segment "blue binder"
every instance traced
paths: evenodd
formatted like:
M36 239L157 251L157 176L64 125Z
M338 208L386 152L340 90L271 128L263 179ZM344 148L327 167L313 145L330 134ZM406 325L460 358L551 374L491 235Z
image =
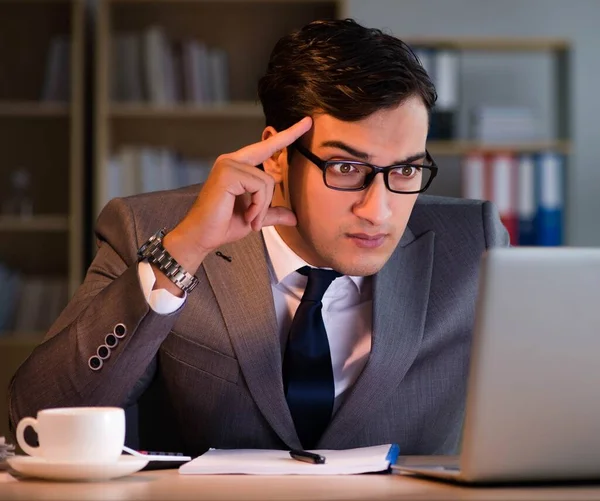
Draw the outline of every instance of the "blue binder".
M558 246L563 244L564 209L564 157L556 152L549 151L540 153L537 158L538 196L538 205L536 231L537 235L537 244L541 246Z
M518 172L518 205L519 227L519 236L518 243L522 246L529 246L536 245L537 241L536 228L536 218L538 206L536 195L536 162L534 157L529 154L523 154L519 157Z

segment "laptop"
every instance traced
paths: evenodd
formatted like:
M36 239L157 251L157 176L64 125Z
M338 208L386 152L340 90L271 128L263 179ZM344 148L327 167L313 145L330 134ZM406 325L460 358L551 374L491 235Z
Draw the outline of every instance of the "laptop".
M456 464L410 465L410 461L392 466L395 471L468 483L485 483L600 480L600 249L584 248L524 248L494 248L485 253L482 260L471 355L461 453Z

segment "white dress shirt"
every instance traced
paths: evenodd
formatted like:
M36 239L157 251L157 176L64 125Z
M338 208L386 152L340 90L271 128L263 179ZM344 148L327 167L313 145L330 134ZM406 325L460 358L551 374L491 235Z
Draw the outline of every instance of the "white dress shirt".
M335 408L339 407L344 394L354 383L366 364L371 349L372 321L372 278L366 277L342 276L334 281L324 294L322 312L324 324L327 332L332 361L335 389ZM309 265L287 246L274 227L269 226L262 229L268 257L268 261L277 322L283 352L293 317L298 307L307 283L307 278L295 270ZM151 266L145 262L140 262L138 270L143 293L152 309L157 313L166 314L174 312L185 302L186 296L179 298L164 289L151 290L156 280Z

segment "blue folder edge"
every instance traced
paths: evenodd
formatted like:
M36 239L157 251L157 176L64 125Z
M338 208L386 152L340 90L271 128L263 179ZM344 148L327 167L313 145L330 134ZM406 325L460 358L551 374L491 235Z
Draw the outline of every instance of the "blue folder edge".
M400 451L399 445L397 444L391 444L390 448L386 457L386 461L388 462L390 467L395 464L398 458Z

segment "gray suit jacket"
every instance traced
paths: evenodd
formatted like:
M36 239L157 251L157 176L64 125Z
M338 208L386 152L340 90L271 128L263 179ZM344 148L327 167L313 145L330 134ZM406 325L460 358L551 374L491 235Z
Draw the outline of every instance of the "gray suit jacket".
M176 313L159 316L149 308L140 288L135 250L160 227L172 228L183 217L197 196L198 186L114 200L104 209L97 222L98 251L83 283L44 340L15 374L9 392L10 417L13 427L19 419L49 406L110 405L125 407L140 402L140 426L156 439L151 445L143 441L140 447L155 447L157 437L176 434L179 441L160 444L197 455L209 448L296 448L301 447L284 396L281 374L282 358L264 244L259 232L220 249L231 261L213 254L207 257L197 274L200 284ZM460 439L480 258L486 247L508 244L507 234L492 204L421 195L397 249L383 269L374 277L372 350L367 365L335 414L318 447L334 449L397 442L404 454L456 453ZM87 363L115 324L122 322L128 331L99 371L92 371Z

